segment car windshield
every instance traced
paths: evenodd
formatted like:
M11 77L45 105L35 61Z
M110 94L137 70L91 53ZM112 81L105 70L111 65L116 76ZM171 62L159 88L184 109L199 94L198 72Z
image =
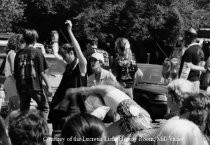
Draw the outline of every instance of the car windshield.
M138 82L141 83L145 83L160 84L164 84L164 78L162 76L162 67L161 65L147 64L138 64L138 66L141 70L143 73L143 78Z

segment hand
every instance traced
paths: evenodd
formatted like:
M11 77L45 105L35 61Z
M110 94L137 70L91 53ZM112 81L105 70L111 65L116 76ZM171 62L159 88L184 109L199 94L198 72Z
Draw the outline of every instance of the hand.
M72 30L72 22L70 20L66 20L65 24L69 25L67 27L68 30Z

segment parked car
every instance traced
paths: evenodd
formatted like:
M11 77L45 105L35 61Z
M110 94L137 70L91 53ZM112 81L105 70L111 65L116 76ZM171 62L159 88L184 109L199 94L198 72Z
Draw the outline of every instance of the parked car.
M167 88L165 82L164 84L164 79L162 76L162 65L150 64L138 64L138 66L142 71L144 75L143 76L143 77L134 88L134 100L141 106L149 112L153 120L163 118L165 114L166 114L168 110L167 103L167 95L166 97L167 92Z

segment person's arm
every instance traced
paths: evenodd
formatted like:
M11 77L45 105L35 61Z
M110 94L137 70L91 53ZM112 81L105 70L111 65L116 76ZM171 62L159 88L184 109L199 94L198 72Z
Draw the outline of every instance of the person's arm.
M8 57L9 62L12 74L14 74L14 65L15 53L10 53Z
M66 96L68 96L68 94L81 93L83 95L88 95L86 96L93 94L98 94L102 96L103 98L107 92L108 94L109 89L110 91L110 86L104 85L96 85L98 86L90 87L85 87L75 88L71 88L66 91Z
M83 52L82 52L79 44L74 35L72 31L72 22L69 20L68 19L65 23L68 25L67 30L71 39L73 45L76 52L76 54L79 60L79 64L80 70L82 76L86 76L85 75L87 71L87 61L83 54Z
M58 59L64 61L62 57L63 56L61 56L58 54L59 46L58 42L53 42L52 47L54 56Z
M143 76L143 72L138 68L136 72L134 78L134 80L133 89L135 85L141 80Z
M52 93L52 88L48 79L47 74L46 76L45 72L42 72L41 75L44 81L47 86L49 94L50 93Z
M206 70L203 66L195 65L191 63L187 63L187 65L191 70L195 70L199 71L206 72Z
M62 62L62 63L65 67L67 63L66 62L63 58L63 57L58 54L59 48L59 36L58 32L54 32L53 34L52 32L52 45L53 53L57 60L61 62Z

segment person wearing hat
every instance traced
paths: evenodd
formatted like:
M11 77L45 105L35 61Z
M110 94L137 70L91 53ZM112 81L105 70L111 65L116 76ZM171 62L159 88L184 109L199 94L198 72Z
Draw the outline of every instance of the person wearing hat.
M103 84L107 81L112 80L116 81L116 79L114 75L109 71L108 71L103 68L104 62L104 58L103 54L99 53L96 52L91 55L90 60L91 68L93 72L93 74L88 77L88 81L87 86L94 86L99 84Z
M180 63L179 78L181 78L186 79L192 82L193 82L196 91L199 92L200 87L200 83L199 79L200 75L201 72L205 72L207 70L202 66L200 65L204 58L204 54L200 44L196 42L197 37L197 33L195 29L191 28L185 32L185 45L187 45L187 48L184 53L182 57L181 64Z
M86 58L88 63L87 66L87 74L90 75L94 72L92 71L90 62L91 56L94 53L101 53L103 55L104 59L103 68L107 70L111 69L110 68L110 56L108 52L106 50L98 48L98 38L94 37L90 37L86 38L86 50L84 51L84 55Z
M117 82L117 81L115 77L112 73L113 72L108 71L103 68L104 63L104 59L103 54L99 53L93 53L90 58L90 60L91 68L93 72L93 74L88 77L87 86L90 87L98 85L102 85L106 84L110 82ZM93 111L99 107L104 106L105 104L102 99L100 99L97 97L93 95L92 95L88 97L85 102L87 110L91 113ZM106 122L110 122L114 121L114 115L112 111L110 110L104 120Z

